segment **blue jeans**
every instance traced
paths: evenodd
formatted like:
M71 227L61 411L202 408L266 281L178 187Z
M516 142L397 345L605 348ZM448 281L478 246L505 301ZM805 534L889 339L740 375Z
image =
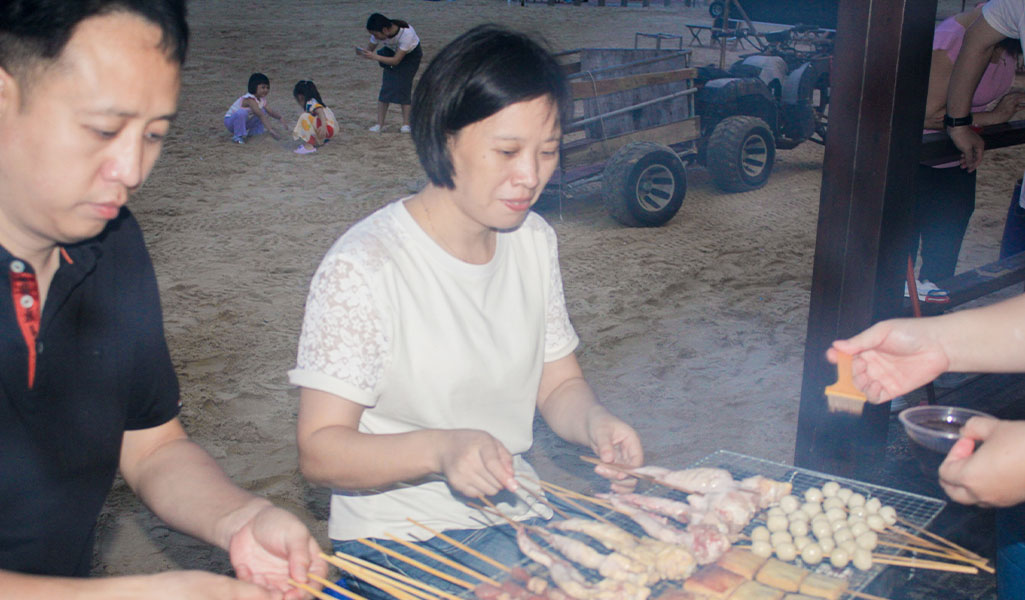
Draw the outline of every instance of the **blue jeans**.
M516 543L515 532L510 524L477 529L447 530L445 535L507 566L517 565L525 560ZM332 540L333 550L358 557L385 567L453 594L463 594L468 589L425 572L399 559L388 556L355 540ZM505 572L436 537L417 543L417 545L492 578L501 580L506 578ZM376 544L396 551L426 565L475 585L480 582L471 576L453 569L389 539L372 539ZM388 600L394 598L359 580L343 576L343 584L352 591L371 600ZM548 500L570 517L586 516L549 495ZM548 522L539 517L523 521L524 525L544 525Z
M997 532L997 573L998 595L1001 600L1016 600L1025 598L1025 504L997 510L996 518Z

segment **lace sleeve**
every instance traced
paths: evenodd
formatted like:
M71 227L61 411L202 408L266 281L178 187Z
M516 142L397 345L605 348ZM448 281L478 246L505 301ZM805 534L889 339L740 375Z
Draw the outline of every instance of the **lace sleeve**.
M329 253L314 276L307 302L298 351L297 366L290 374L291 383L328 392L367 406L373 406L387 356L387 337L378 308L375 304L371 286L364 271L343 253Z
M550 259L550 278L546 312L545 347L545 361L550 362L568 355L574 350L579 343L579 339L570 321L566 306L560 267L558 257L557 240L554 230L549 226L545 226L545 233Z

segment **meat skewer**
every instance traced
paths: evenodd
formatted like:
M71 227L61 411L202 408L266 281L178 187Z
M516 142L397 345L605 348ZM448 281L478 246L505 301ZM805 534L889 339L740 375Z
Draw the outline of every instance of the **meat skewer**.
M554 533L541 528L530 529L550 546L559 552L567 559L597 571L605 578L627 581L639 585L649 585L658 581L657 573L645 565L617 552L606 554L599 552L589 545L574 538Z

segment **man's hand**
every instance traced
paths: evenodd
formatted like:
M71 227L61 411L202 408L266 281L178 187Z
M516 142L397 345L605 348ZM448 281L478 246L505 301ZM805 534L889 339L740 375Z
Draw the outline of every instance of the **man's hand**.
M229 547L231 562L239 579L278 592L285 600L297 600L304 597L305 593L290 586L288 582L289 578L302 583L307 583L307 573L311 572L323 577L327 575L328 569L326 562L319 556L320 550L318 545L302 522L288 511L269 505L257 513L232 536Z
M861 333L846 340L837 340L827 352L827 359L835 364L838 351L853 355L854 384L865 393L871 403L881 403L918 388L947 370L950 361L941 343L931 335L930 322L920 319L896 319L878 323Z
M988 418L972 417L961 430L962 437L950 451L939 469L940 483L949 496L958 503L986 506L1011 506L1025 501L1025 421L1007 421ZM978 441L981 445L975 448Z

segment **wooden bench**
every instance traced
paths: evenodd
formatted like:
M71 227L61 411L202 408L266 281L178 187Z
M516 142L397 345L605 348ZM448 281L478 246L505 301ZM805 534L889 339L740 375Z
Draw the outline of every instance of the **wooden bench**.
M675 39L678 43L678 49L682 49L683 37L682 35L663 33L651 33L637 32L635 35L635 43L634 48L639 49L639 40L642 38L651 38L655 39L655 49L661 49L661 44L663 39L671 40Z
M967 271L936 283L938 287L949 291L950 301L943 304L920 302L922 315L936 315L989 294L1025 281L1025 252L1023 252ZM905 305L910 315L910 300L905 300Z

